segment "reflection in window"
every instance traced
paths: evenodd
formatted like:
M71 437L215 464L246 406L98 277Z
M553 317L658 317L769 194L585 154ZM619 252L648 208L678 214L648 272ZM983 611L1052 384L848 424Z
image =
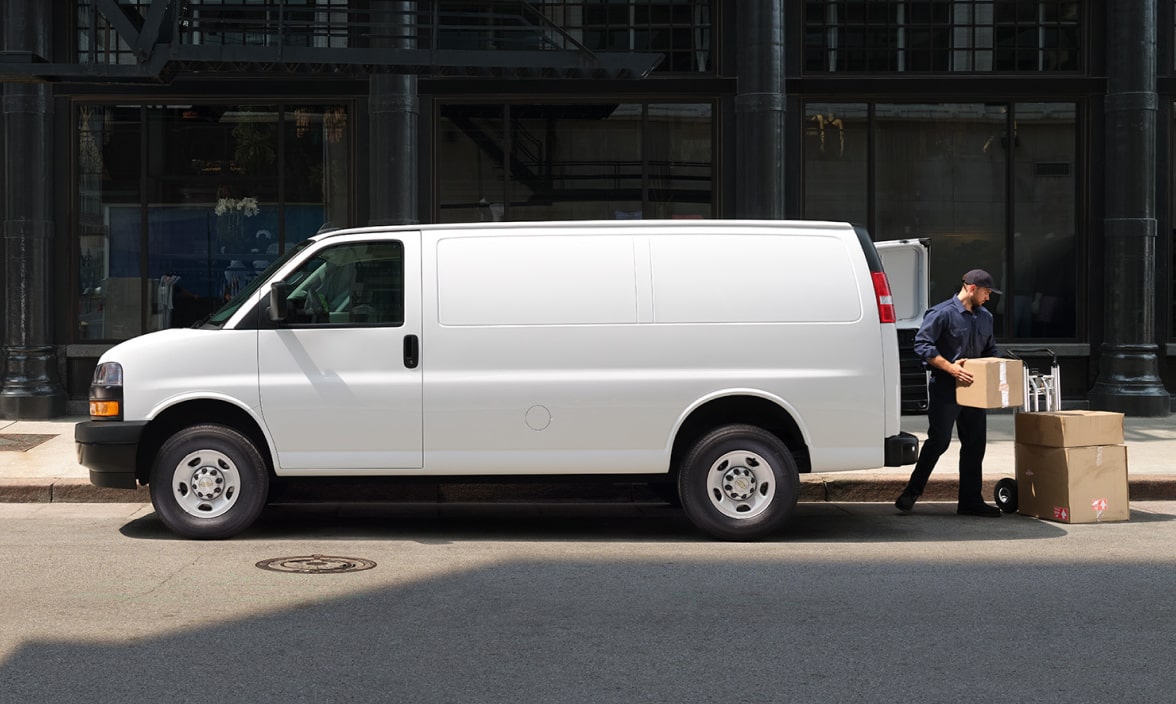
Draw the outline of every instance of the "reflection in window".
M441 222L711 217L713 210L712 107L708 104L685 103L623 104L485 105L443 105L438 130L439 218Z

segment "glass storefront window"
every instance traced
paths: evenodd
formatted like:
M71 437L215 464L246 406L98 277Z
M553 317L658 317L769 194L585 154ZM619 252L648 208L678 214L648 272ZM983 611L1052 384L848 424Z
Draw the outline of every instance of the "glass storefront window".
M287 247L315 233L311 228L321 209L321 218L326 224L343 227L350 224L351 134L348 109L344 106L294 105L284 111L285 179L283 183L287 222L284 240ZM291 217L300 218L296 223Z
M115 105L81 105L77 113L77 227L78 237L77 340L125 339L143 333L143 298L145 284L139 274L137 252L142 248L137 226L131 239L112 237L112 218L116 227L122 213L140 215L141 181L141 109L137 106Z
M153 330L190 325L216 310L289 246L315 233L327 222L340 226L349 225L350 132L346 106L184 104L180 105L116 106L87 104L78 106L78 203L79 339L120 340Z
M712 215L712 112L710 104L652 104L647 107L646 149L647 153L648 193L646 210L651 218L704 218Z
M1169 278L1169 314L1171 318L1171 325L1168 336L1172 339L1176 339L1176 158L1174 158L1170 167L1170 181L1171 185L1169 215L1171 224L1169 244L1171 253L1171 266ZM1176 145L1176 101L1172 105L1172 122L1170 126L1170 137L1172 145ZM1176 153L1175 147L1172 152Z
M506 159L505 132L505 105L445 105L440 110L437 141L438 194L440 205L440 222L500 221L504 219L506 198L503 171Z
M869 139L868 106L864 104L827 104L811 103L806 105L804 133L804 200L806 217L811 219L854 222L865 226L868 222L868 155Z
M233 296L278 253L279 214L278 195L279 112L275 106L165 105L148 107L146 114L150 157L147 161L148 200L147 204L148 258L147 278L155 293L148 330L190 325ZM130 233L137 229L134 222L125 224Z
M1021 339L1072 339L1077 337L1079 242L1077 230L1077 103L961 104L873 104L858 104L812 103L805 106L804 159L804 210L806 218L856 221L868 225L876 240L927 238L931 244L931 303L943 300L959 291L961 274L977 266L994 273L1004 293L993 297L988 306L996 318L998 336Z
M442 105L437 144L439 222L707 217L713 216L713 121L711 104L682 103L656 104L626 103L614 104L508 105Z
M1068 338L1076 336L1077 241L1075 230L1076 105L1072 103L1019 103L1014 105L1015 128L1011 152L1014 157L1013 211L1014 221L1012 256L1014 277L1004 285L1006 299L1011 296L1013 328L1007 333L1018 338Z
M939 302L958 292L963 273L974 268L987 269L1006 287L1009 280L1005 265L1007 142L1007 107L981 104L878 104L875 108L875 237L879 239L931 237L931 302ZM988 306L997 318L997 335L1004 334L1004 303L997 297Z
M638 104L511 106L512 165L510 184L511 220L571 220L643 218L642 105Z

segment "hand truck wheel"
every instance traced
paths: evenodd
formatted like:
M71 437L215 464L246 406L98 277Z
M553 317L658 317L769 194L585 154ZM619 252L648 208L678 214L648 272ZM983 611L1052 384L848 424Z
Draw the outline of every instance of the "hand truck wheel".
M994 499L997 507L1004 513L1013 513L1017 511L1018 505L1018 497L1016 480L1012 478L1006 477L1001 479L996 483L994 491Z

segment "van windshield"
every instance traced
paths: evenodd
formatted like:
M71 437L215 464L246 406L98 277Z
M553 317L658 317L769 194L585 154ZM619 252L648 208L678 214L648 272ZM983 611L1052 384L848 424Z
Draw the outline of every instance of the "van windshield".
M211 328L221 328L257 289L271 278L271 274L311 243L312 240L303 240L280 256L271 264L251 280L223 306L213 314L203 324L196 327Z

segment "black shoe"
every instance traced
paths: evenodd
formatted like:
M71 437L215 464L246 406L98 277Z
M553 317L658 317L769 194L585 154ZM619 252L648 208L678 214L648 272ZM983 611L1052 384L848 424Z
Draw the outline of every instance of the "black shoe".
M904 491L898 498L895 503L895 507L900 511L904 513L910 513L918 497L919 496L908 491Z
M1001 517L1001 512L999 508L983 503L962 505L958 505L957 512L959 515L963 515L983 517Z

